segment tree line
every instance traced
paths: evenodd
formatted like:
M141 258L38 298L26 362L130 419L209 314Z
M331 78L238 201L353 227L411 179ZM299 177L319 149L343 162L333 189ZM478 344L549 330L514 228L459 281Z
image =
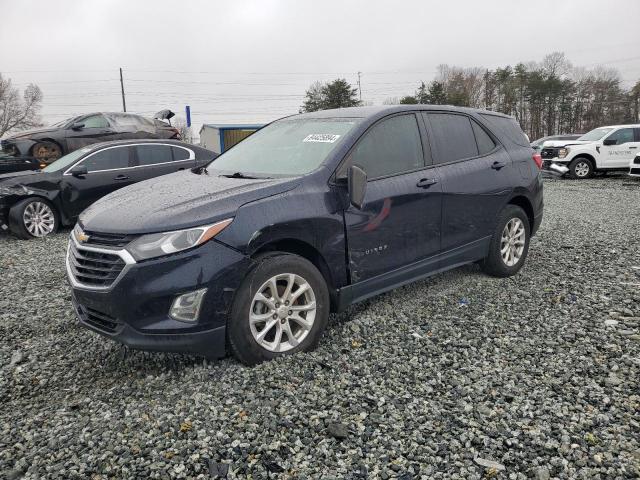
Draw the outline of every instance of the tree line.
M560 51L548 55L540 62L521 63L492 70L479 67L466 68L446 65L439 65L435 79L429 82L420 82L413 94L396 99L386 99L385 104L443 104L479 108L501 112L514 116L519 122L524 131L533 139L549 135L565 133L582 133L606 124L638 123L640 113L640 80L630 89L623 88L620 73L616 69L600 67L589 69L574 67ZM308 111L361 105L355 90L343 78L326 84L316 83L307 93L301 111ZM341 85L338 95L335 89Z

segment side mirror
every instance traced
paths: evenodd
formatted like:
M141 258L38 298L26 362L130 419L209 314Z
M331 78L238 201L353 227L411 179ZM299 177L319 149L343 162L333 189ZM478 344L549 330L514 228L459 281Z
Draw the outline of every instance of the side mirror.
M76 122L71 125L71 129L74 130L80 130L84 128L84 123L80 122Z
M617 140L615 139L606 139L603 141L603 145L608 146L616 145L617 144Z
M88 174L88 171L86 165L81 164L74 167L70 170L71 175L75 177L82 177Z
M364 204L367 182L367 176L364 170L357 166L353 165L348 169L348 186L350 202L355 208L361 209Z

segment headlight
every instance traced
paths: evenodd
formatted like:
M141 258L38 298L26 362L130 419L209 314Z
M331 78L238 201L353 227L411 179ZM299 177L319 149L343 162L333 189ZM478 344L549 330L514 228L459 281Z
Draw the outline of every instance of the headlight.
M565 158L568 154L570 150L569 148L560 148L558 151L558 158Z
M127 248L136 260L144 260L178 252L198 246L206 242L218 234L232 222L233 217L210 225L177 231L144 235L132 242Z

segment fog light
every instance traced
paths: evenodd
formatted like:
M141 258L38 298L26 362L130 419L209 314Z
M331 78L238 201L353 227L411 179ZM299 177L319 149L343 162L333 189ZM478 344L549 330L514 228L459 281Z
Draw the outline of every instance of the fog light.
M169 313L170 317L176 320L189 322L193 322L197 320L200 312L201 304L207 289L203 288L192 292L186 293L176 297L174 300Z

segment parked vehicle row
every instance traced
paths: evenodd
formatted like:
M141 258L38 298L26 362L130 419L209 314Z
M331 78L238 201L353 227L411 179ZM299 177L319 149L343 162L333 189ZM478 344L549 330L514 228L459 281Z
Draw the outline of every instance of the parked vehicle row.
M541 150L544 168L562 174L567 174L576 179L590 178L597 172L625 171L637 176L636 158L640 149L640 124L634 125L626 125L608 126L597 128L583 135L576 140L553 140L545 141Z
M50 127L20 132L0 141L2 152L10 158L0 159L0 173L41 168L69 153L95 143L113 140L140 139L146 138L157 139L180 139L179 131L160 119L169 119L175 114L167 109L156 114L157 119L149 119L135 114L116 112L100 112L81 115L58 122Z
M215 153L196 146L173 140L123 140L96 144L78 149L50 164L41 170L16 172L0 175L0 229L9 229L16 235L22 238L43 237L56 231L59 225L73 225L82 211L98 199L118 189L134 183L170 173L204 166L216 157Z
M405 106L348 108L298 115L273 122L226 152L205 168L189 169L126 187L95 202L80 215L69 241L66 267L80 324L108 338L139 349L191 353L216 358L230 350L244 363L252 364L284 354L312 349L319 342L330 313L394 288L467 263L479 262L486 273L502 277L513 275L525 264L530 240L541 223L543 209L541 163L514 118L505 115L465 108L410 105ZM65 171L71 178L74 167Z

